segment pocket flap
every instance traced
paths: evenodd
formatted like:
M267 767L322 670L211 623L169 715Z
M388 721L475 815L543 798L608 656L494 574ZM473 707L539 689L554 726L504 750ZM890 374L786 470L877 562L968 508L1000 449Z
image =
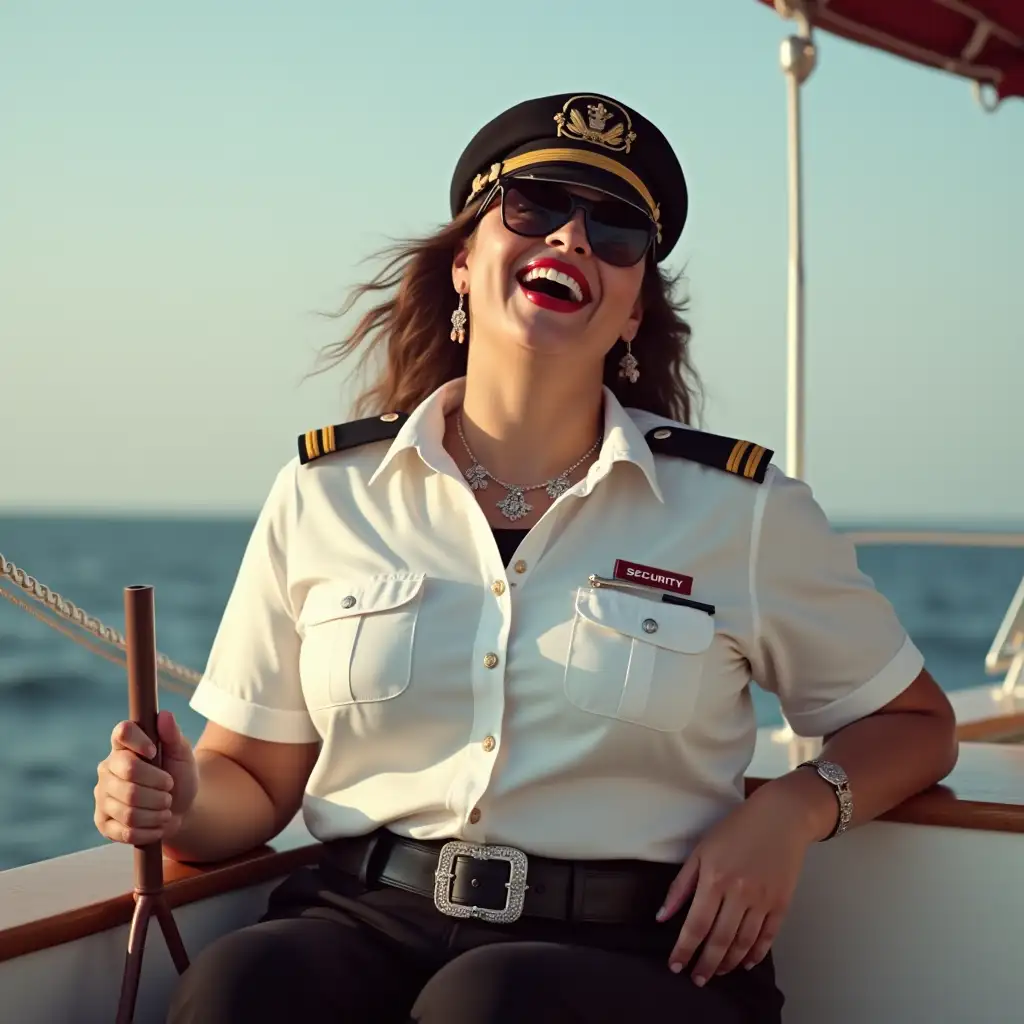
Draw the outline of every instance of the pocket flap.
M425 576L421 574L389 574L348 581L335 580L315 586L308 593L299 618L299 625L305 627L317 625L325 622L394 609L410 602L417 596L422 588Z
M580 587L577 592L576 611L584 618L597 625L655 646L681 653L697 654L706 651L713 641L715 630L714 618L702 610L662 602L609 589Z

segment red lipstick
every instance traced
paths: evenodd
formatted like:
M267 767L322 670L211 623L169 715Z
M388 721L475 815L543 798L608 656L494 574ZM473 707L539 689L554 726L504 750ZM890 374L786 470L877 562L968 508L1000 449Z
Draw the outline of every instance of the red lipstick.
M555 258L545 257L531 260L520 269L516 276L520 287L527 298L540 307L557 312L568 313L578 311L591 301L591 292L586 278L578 268L567 262ZM535 270L553 270L565 275L578 286L581 301L559 298L542 291L531 288L532 281L524 283L523 279L529 272Z

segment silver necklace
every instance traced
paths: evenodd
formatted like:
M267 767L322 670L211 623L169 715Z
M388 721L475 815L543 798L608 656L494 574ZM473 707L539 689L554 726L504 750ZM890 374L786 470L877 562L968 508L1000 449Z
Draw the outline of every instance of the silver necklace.
M544 488L549 497L556 499L571 487L569 475L587 460L600 446L603 438L600 434L596 441L586 453L564 471L544 482L528 486L520 486L508 483L498 478L479 463L464 437L461 411L457 419L457 431L466 452L471 460L471 465L463 474L474 491L487 489L490 479L507 490L506 496L495 504L504 517L512 521L523 518L533 510L533 506L526 502L525 493Z

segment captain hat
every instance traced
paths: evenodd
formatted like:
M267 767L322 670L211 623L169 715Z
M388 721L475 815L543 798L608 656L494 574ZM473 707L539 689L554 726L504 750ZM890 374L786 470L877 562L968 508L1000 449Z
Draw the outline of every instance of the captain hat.
M633 109L609 97L596 94L568 93L524 101L497 115L477 132L458 159L450 187L450 204L452 217L486 194L499 177L520 176L590 187L642 208L659 226L655 257L658 262L667 257L679 239L687 217L688 191L682 167L668 140L656 126Z

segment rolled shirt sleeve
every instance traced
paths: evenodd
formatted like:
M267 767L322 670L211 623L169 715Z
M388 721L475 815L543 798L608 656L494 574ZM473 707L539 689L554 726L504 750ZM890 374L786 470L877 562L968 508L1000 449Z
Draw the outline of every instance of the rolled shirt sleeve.
M204 674L189 705L209 720L241 734L263 740L293 743L314 742L320 739L307 710L300 683L299 666L300 639L296 629L296 615L288 595L286 565L288 532L294 516L294 466L287 466L278 475L251 534L212 647Z
M806 736L823 736L876 711L901 693L923 669L923 657L902 626L890 604L859 569L854 544L833 530L807 484L773 470L757 499L750 564L750 585L754 636L750 660L753 677L765 689L775 693L795 733Z

